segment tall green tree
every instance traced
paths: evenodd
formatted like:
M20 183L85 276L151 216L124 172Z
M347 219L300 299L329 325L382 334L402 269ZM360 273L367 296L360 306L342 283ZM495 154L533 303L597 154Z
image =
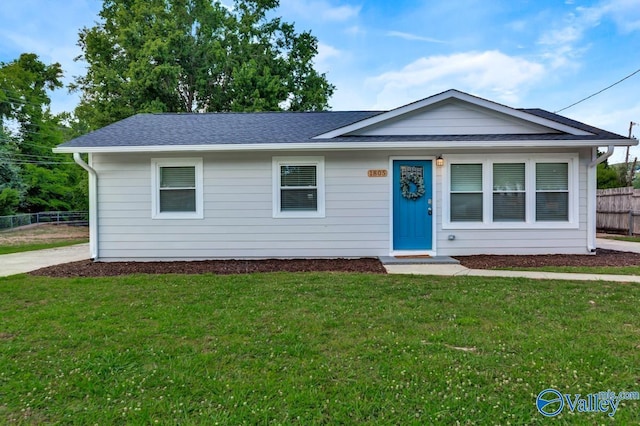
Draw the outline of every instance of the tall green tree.
M65 140L65 130L60 117L53 115L49 107L50 103L49 92L61 87L62 69L58 63L46 65L35 54L25 53L12 62L0 63L0 177L0 214L11 214L17 211L30 212L49 210L64 210L82 208L86 203L80 187L82 183L81 170L72 163L67 156L52 153L51 149Z
M196 112L219 111L306 110L323 110L328 108L328 100L335 88L313 68L313 60L317 53L317 39L308 32L297 33L293 25L278 18L268 18L278 6L278 0L236 0L233 8L224 7L219 1L205 0L104 0L100 22L93 27L81 29L78 42L84 53L78 58L88 62L87 74L76 79L72 89L81 90L82 99L76 114L97 128L139 112Z

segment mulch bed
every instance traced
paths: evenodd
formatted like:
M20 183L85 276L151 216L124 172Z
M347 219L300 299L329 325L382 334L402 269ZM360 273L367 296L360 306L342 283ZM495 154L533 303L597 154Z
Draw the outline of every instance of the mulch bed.
M110 276L137 274L201 274L205 273L220 274L235 274L273 272L356 272L385 274L386 271L378 259L368 258L360 259L278 259L256 260L215 260L193 261L155 262L93 262L89 260L67 263L44 268L30 272L30 275L54 277L87 277Z
M490 269L514 267L524 267L565 266L590 267L618 267L640 265L640 253L625 252L602 249L597 249L596 255L532 255L528 256L518 255L486 255L464 256L456 257L460 264L468 268L475 269Z
M30 275L56 277L92 277L137 274L200 274L204 273L221 274L237 274L267 272L354 272L385 274L386 272L381 262L373 258L363 258L361 259L278 259L256 260L220 260L157 262L93 262L88 260L57 265L30 272ZM490 269L510 267L575 266L616 266L614 267L640 265L640 253L635 253L598 249L595 255L481 255L456 257L464 267L475 269Z

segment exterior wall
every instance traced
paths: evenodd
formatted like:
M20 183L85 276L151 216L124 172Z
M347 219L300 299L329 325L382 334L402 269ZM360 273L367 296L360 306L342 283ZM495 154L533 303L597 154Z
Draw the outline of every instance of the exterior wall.
M521 134L552 133L556 132L548 128L494 112L490 112L485 108L474 107L466 103L458 102L449 102L434 109L420 110L364 129L353 134L372 136L405 135L468 135L491 134Z
M153 158L202 157L204 165L204 219L151 219L151 155L120 155L94 154L92 164L99 176L99 260L136 259L140 260L190 258L341 257L375 256L388 253L389 243L389 203L388 178L367 178L367 170L372 168L387 169L389 156L381 153L348 153L325 153L326 214L324 218L272 218L272 153L213 153L174 155L153 154ZM305 154L278 152L275 156L300 156Z
M309 153L291 152L237 153L129 154L93 154L91 164L98 173L99 260L130 260L297 257L354 257L387 256L390 251L390 183L392 178L388 163L391 156L433 156L447 153L426 151L364 152L343 152ZM590 159L590 149L580 152L579 226L575 229L456 230L442 229L443 167L435 167L436 173L434 212L436 223L433 254L444 255L544 253L587 253L587 164ZM325 172L326 215L322 218L273 218L272 201L272 156L325 156ZM177 158L181 157L202 157L204 166L204 219L152 219L151 158ZM368 169L388 169L388 177L368 178ZM448 235L455 235L455 241L447 240Z
M578 197L578 226L573 228L539 227L531 229L443 229L442 209L438 208L436 242L438 255L452 256L457 255L492 254L510 255L515 254L588 254L587 207L587 166L591 159L591 153L590 149L579 150L578 183L579 190ZM443 206L443 185L438 186L438 205ZM438 180L441 184L443 180L443 168L438 168ZM481 159L486 154L469 152L464 153L472 155L477 154L477 158ZM540 154L540 151L530 150L522 154ZM449 236L454 236L455 240L449 240ZM553 152L545 151L544 154L553 154ZM557 150L558 154L568 152ZM499 153L489 155L494 156Z

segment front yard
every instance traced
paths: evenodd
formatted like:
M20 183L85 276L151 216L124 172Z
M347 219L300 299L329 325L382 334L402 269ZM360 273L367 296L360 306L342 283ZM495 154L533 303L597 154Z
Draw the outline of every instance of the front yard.
M89 238L89 229L85 226L71 226L62 224L58 225L54 224L40 224L17 228L9 230L4 230L0 232L0 255L29 251L53 248L88 242Z
M0 279L0 423L153 424L323 424L542 424L550 421L535 410L536 395L547 387L571 394L640 390L640 326L637 319L640 296L640 285L465 277L453 278L324 273L279 273L243 275L173 275L62 279L16 276ZM573 424L611 423L606 413L571 413L567 407L555 420ZM622 402L613 419L621 425L640 422L640 400Z

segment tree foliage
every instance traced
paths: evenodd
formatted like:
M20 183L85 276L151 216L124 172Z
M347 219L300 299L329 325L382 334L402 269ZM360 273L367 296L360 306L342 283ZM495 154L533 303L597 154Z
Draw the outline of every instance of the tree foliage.
M319 74L313 67L313 59L317 53L317 39L308 32L296 33L294 25L266 16L278 6L278 0L236 0L232 10L217 1L205 0L105 0L99 16L103 19L95 27L81 29L78 42L84 53L80 58L89 63L86 76L78 77L73 88L82 91L82 101L76 113L97 128L139 112L182 112L292 110L322 110L328 108L328 100L334 89L323 74Z
M616 165L609 165L607 159L601 163L597 165L597 188L600 189L617 188L626 186L626 179L624 175L624 170ZM601 152L598 152L599 156L605 154Z
M86 203L82 188L82 171L70 161L67 156L52 153L52 148L65 141L66 133L60 117L52 115L49 108L50 100L48 92L61 87L62 70L59 64L46 65L34 54L26 53L10 63L0 63L0 183L0 215L12 214L18 211L27 212L50 210L66 210L86 207Z

